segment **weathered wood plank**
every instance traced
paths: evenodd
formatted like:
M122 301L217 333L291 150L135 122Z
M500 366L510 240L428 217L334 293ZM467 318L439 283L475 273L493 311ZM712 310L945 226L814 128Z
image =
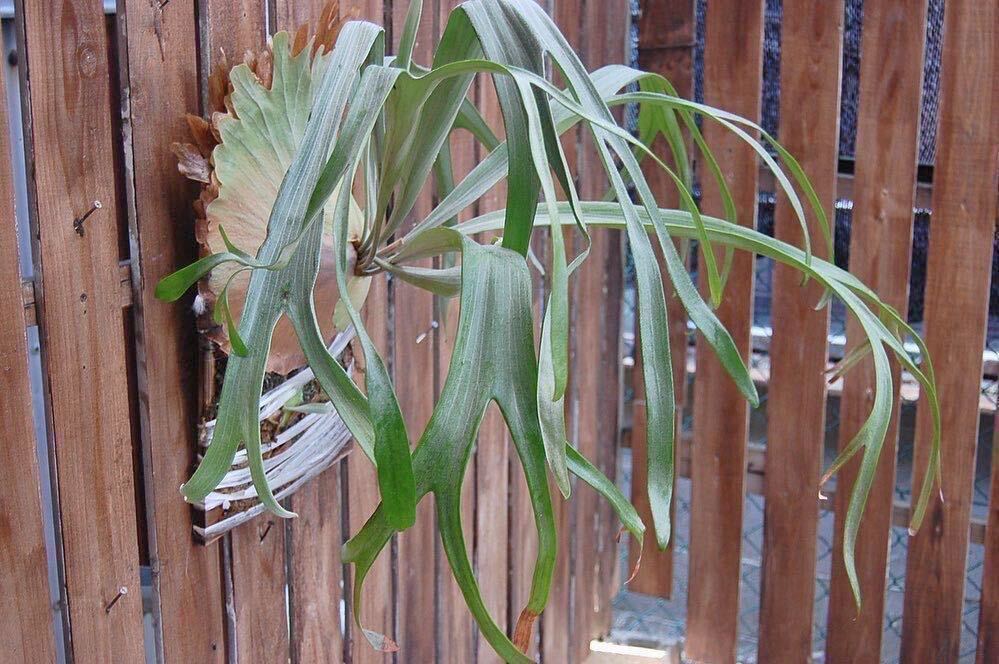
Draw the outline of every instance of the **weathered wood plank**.
M299 515L297 519L286 522L286 541L290 655L292 664L307 664L313 662L334 662L343 659L344 641L341 626L344 622L340 603L344 599L343 570L340 553L343 541L342 524L342 463L336 463L295 493L289 500L290 508ZM289 1L279 0L274 3L272 17L276 31L286 30L293 34L301 26L306 25L310 31L314 30L325 4L324 0Z
M0 395L0 418L12 435L0 449L0 468L5 469L5 489L0 495L0 596L7 598L0 609L0 660L42 664L55 661L55 648L52 625L41 497L41 478L36 453L36 434L32 417L32 392L29 378L25 310L22 304L11 170L7 112L5 106L0 105L0 200L5 201L0 216Z
M369 571L364 588L365 600L362 611L362 624L394 637L396 633L395 628L394 562L395 546L391 543ZM346 465L343 504L346 510L344 539L356 533L380 501L374 468L363 454L353 453L346 459ZM385 277L374 279L364 309L365 324L371 338L384 354L388 349L388 292ZM374 651L363 636L357 632L350 605L350 587L345 583L344 596L348 598L344 656L344 661L354 664L388 664L394 660L392 655ZM340 4L340 17L370 20L381 24L385 7L382 0L342 0ZM354 359L359 362L357 369L358 382L363 385L363 359L359 348L355 346ZM349 574L345 569L345 581L351 581Z
M477 445L466 471L462 492L462 521L466 547L476 573L485 605L501 627L506 625L507 569L507 548L496 544L505 540L507 511L507 466L506 445L504 437L491 438L489 433L496 425L495 417L488 413L480 428ZM438 661L485 662L495 656L487 642L479 637L478 630L453 575L441 542L437 537L437 577L439 624ZM436 333L436 392L438 396L447 378L460 311L460 299L435 298L436 319L439 323ZM473 169L479 154L479 145L469 132L456 132L449 138L455 182L459 182ZM450 12L460 3L456 0L436 0L438 38L445 28ZM476 520L476 499L482 499L488 519ZM478 212L477 203L459 216L463 221ZM477 82L473 82L469 95L476 100L478 92ZM479 549L475 547L478 541L491 543Z
M129 226L136 254L132 278L140 400L140 413L150 554L156 598L157 649L164 662L222 661L224 657L224 625L221 602L204 602L205 596L222 596L217 547L205 548L186 535L191 525L191 509L180 497L176 488L186 480L195 460L197 412L196 365L197 356L194 323L187 307L156 300L153 291L159 279L196 257L193 236L192 186L177 171L170 143L189 140L184 113L199 113L198 64L194 2L187 0L163 7L136 0L119 5L119 29L122 87L128 103L123 107L127 155L132 178L126 181L129 204Z
M105 18L100 3L68 2L22 2L17 5L18 49L22 64L22 94L26 109L25 140L32 146L28 166L33 232L38 238L37 261L40 328L47 395L49 442L56 468L72 655L77 663L142 660L142 616L130 421L121 411L129 396L123 314L120 304L118 203L114 186L112 108ZM93 207L96 200L102 203L88 218L81 237L74 228L74 221ZM53 48L52 35L59 35L58 48Z
M507 536L510 571L508 582L509 593L508 606L508 627L511 637L521 612L527 603L534 565L536 561L538 540L532 505L522 463L512 443L508 442L509 471L509 503ZM535 272L533 276L533 314L535 323L535 347L540 346L540 325L536 322L543 320L544 308L550 289L545 276ZM532 239L532 249L542 264L547 264L550 236L543 234L535 234ZM537 620L526 653L536 660L543 656L541 650L542 642L541 633L543 628L542 621ZM557 487L550 486L553 498L557 495ZM566 422L571 427L571 418ZM561 555L567 555L563 549Z
M511 637L519 614L527 602L537 547L537 540L532 508L521 462L512 444L505 424L496 409L489 408L478 435L476 458L476 567L487 604L499 624L505 627ZM477 82L478 108L497 136L504 138L504 127L499 103L491 78L481 77ZM483 213L505 207L506 183L501 182L477 202L478 212ZM501 661L481 635L477 635L477 655L479 664L490 664ZM536 657L541 643L539 626L543 619L536 622L529 654ZM542 282L540 292L536 292L535 316L542 306L544 287ZM544 256L537 234L532 241L536 253L543 262Z
M408 284L392 281L393 321L393 363L394 381L411 440L415 444L426 426L434 407L434 374L436 362L435 304L433 295ZM436 655L437 627L436 558L437 539L435 526L434 501L429 496L421 501L417 509L417 522L414 527L398 536L399 612L399 643L402 659L415 662L434 661ZM413 53L414 61L427 66L431 62L436 20L434 3L427 3L421 18ZM396 48L401 37L409 2L393 2L391 17L392 38ZM403 230L428 213L432 207L431 190L425 188ZM432 267L432 261L428 259L421 264L425 267Z
M286 585L285 550L285 522L271 513L265 513L260 517L231 531L233 597L235 611L236 661L266 664L286 664L289 656L288 623L285 602Z
M328 0L272 0L272 9L269 16L273 23L273 30L278 31L287 31L294 35L299 28L304 25L313 30Z
M371 21L379 25L383 25L384 14L386 3L381 0L340 0L340 16L348 20L357 19ZM391 6L391 0L387 0L389 6Z
M341 477L342 463L336 463L296 492L290 499L290 508L298 514L298 518L287 522L288 587L291 660L292 664L309 664L313 662L337 662L343 657L343 647L341 603L343 597L343 568L340 552L343 541L341 524Z
M816 500L825 434L826 370L829 309L814 310L823 293L815 281L802 288L800 273L783 265L774 265L772 300L771 379L768 390L767 472L766 476L759 648L759 661L805 662L811 658L818 515ZM828 218L834 221L844 9L842 0L815 5L807 1L789 0L783 6L779 138L809 176ZM775 236L797 246L804 246L804 235L786 196L780 196L775 213ZM812 249L816 257L829 258L819 224L812 213L809 230ZM807 106L809 113L797 112Z
M575 368L582 384L590 386L579 391L578 411L580 415L578 446L591 448L591 460L613 481L616 475L621 399L620 389L621 353L621 297L623 281L622 234L618 231L603 230L595 232L593 254L578 276L580 328ZM610 505L589 487L576 483L581 486L579 508L586 511L588 502L593 511L592 537L577 524L576 559L584 564L576 570L578 592L573 605L581 628L574 638L576 658L580 662L589 655L589 640L604 636L611 628L610 601L616 589L616 540L619 525ZM627 0L615 1L583 4L583 32L589 36L582 55L588 68L593 70L606 65L625 63L630 59L631 3ZM599 199L606 193L607 177L593 148L582 153L580 192L584 198ZM617 113L618 120L623 119L623 113Z
M554 515L557 532L558 550L548 604L539 621L541 657L546 660L573 663L575 654L572 647L578 626L573 624L573 553L575 545L574 521L580 509L577 505L580 499L579 482L574 482L571 500L564 500L554 482L550 481L549 488L554 507ZM579 418L577 402L580 377L577 369L578 345L578 288L576 283L570 283L569 379L564 400L566 407L566 428L569 439L578 445L578 424ZM578 50L583 42L583 13L577 0L553 0L547 8L570 44ZM571 172L577 172L580 162L580 129L576 127L562 136L562 143ZM575 245L574 231L566 230L563 234L567 254L571 255ZM515 621L522 606L515 606L512 616ZM540 309L542 315L547 302L547 295ZM547 285L550 292L550 281Z
M432 324L434 317L433 295L408 284L396 282L394 286L394 381L411 439L415 442L422 433L433 409L434 339ZM421 501L417 509L417 522L412 528L398 536L399 564L399 645L404 657L417 661L434 661L436 624L435 560L436 538L434 501L428 497Z
M475 555L476 572L487 608L499 625L509 631L508 610L519 611L522 607L509 607L507 602L509 558L512 552L508 546L510 538L508 497L511 465L511 459L516 463L516 454L512 449L506 425L498 408L493 404L488 409L479 432L475 462L475 507L477 514L475 521L475 540L477 544ZM482 664L503 662L485 639L479 633L475 649L477 661ZM520 525L525 531L532 527L528 521ZM463 603L458 609L468 611Z
M364 581L361 625L394 638L396 634L395 569L395 544L390 542L372 567ZM348 537L357 533L377 506L380 500L375 469L367 458L356 450L347 457L347 482L345 488L346 496L343 501L347 508ZM383 355L388 345L388 286L384 275L373 279L364 310L364 323L371 338ZM352 613L348 609L347 644L345 648L345 661L355 664L389 664L395 660L392 655L375 651L356 627ZM363 389L364 357L357 342L352 345L356 364L355 374L358 382ZM345 597L351 597L351 593L345 588Z
M999 415L994 420L991 467L992 471L988 516L985 539L984 566L981 579L985 580L982 589L976 660L976 664L985 664L999 660L999 585L995 581L999 576Z
M695 3L691 0L646 0L642 2L639 26L639 63L643 70L659 73L671 81L681 96L691 98L693 94L693 47L695 36ZM647 491L647 438L644 384L641 373L639 342L636 335L636 360L633 374L634 402L632 446L632 501L645 523L653 524ZM630 541L630 566L637 564L641 550L641 563L628 588L638 592L669 598L672 592L673 578L673 542L663 551L658 550L652 537L646 537L647 548L641 549L638 542ZM666 289L670 344L673 354L673 369L678 432L682 421L682 412L686 394L687 315L673 289ZM664 207L679 207L679 196L668 176L655 166L646 164L644 170L658 202ZM654 146L655 154L664 155L668 153L665 139L659 138ZM662 264L659 269L666 274Z
M286 662L289 654L288 625L285 602L286 584L285 555L285 525L275 516L267 514L231 532L231 577L234 618L235 654L240 661L269 662ZM242 62L244 53L250 50L257 51L263 48L267 32L265 2L261 0L241 0L237 3L207 0L202 29L202 43L207 46L207 53L203 50L203 66L214 66L222 60L224 54L230 66ZM201 76L207 76L211 70L204 69Z
M697 350L697 378L695 382L693 470L691 511L690 560L686 654L695 661L733 662L738 623L743 488L749 407L709 347L699 339ZM712 0L707 9L704 64L704 102L722 106L747 118L759 118L762 65L763 1ZM717 155L738 210L740 225L755 226L758 165L755 156L739 139L712 122L705 125L705 137ZM741 354L748 359L753 292L753 259L745 254L735 254L725 299L717 310L718 318L728 328ZM717 188L707 183L702 200L704 211L712 215L724 213Z
M267 36L267 27L265 19L265 0L202 0L201 33L202 78L206 78L211 72L213 67L225 57L231 65L241 62L247 49L257 49L263 45Z
M611 249L608 231L596 230L591 233L592 243L588 259L578 270L570 287L572 314L572 387L570 405L574 414L573 441L581 453L597 465L602 446L609 443L601 437L606 431L603 421L612 417L612 407L605 400L600 378L603 363L612 361L604 328L607 303L604 298L606 274L605 262ZM578 480L574 484L570 504L572 533L561 555L569 555L573 561L572 595L569 608L571 661L580 662L587 656L597 598L598 494ZM599 199L605 189L600 164L591 145L586 145L579 153L577 175L580 196L584 199ZM592 34L597 23L592 21L594 11L606 3L589 3L582 13L579 6L570 8L573 12L582 14L582 34ZM580 54L588 68L593 68L601 45L590 43ZM567 240L567 247L581 244L573 234ZM562 500L557 491L553 491L554 500ZM612 341L616 344L619 337L615 335Z
M900 311L907 310L912 233L926 13L927 2L921 2L915 14L912 2L893 1L872 4L864 11L856 156L850 252L850 270L881 295L882 299ZM843 521L851 493L840 489L834 500L837 517L833 551L828 618L827 655L832 662L865 662L875 664L880 661L887 559L894 492L899 410L896 406L858 537L856 550L857 570L864 599L859 615L844 568L842 555ZM866 360L845 376L840 408L840 447L845 446L861 427L869 413L874 382L873 364ZM844 467L837 477L837 487L852 487L859 467L859 460ZM861 327L851 318L847 324L847 341L852 349L863 337ZM898 385L899 367L893 366L893 378Z
M909 542L901 655L903 662L957 661L960 649L970 513L979 418L977 403L988 306L989 282L997 206L999 130L999 95L995 86L982 85L982 72L995 72L999 66L999 6L995 3L954 0L946 5L932 215L938 220L928 254L924 322L928 349L936 361L936 375L942 411L942 496L932 497L924 526ZM932 426L928 408L918 408L913 476L921 478L929 457Z

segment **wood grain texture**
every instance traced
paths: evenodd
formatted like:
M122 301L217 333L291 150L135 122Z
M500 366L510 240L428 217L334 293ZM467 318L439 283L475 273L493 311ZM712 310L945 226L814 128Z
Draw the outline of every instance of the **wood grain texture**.
M394 637L396 609L395 598L395 544L391 543L383 552L370 571L365 582L362 615L362 625ZM345 538L357 533L380 501L375 471L369 460L362 454L353 453L347 457L343 503L348 511L344 520L346 531ZM366 327L373 341L384 354L388 349L388 289L385 277L373 279L363 313ZM393 655L374 651L362 635L358 633L348 601L348 618L346 622L346 639L344 661L356 664L387 664L394 661ZM382 0L343 0L340 6L341 16L382 22L384 7ZM363 358L359 347L355 347L354 357L358 364L358 382L363 385ZM345 597L351 596L345 585Z
M768 388L766 474L761 592L759 661L806 662L811 660L818 514L816 503L825 434L826 373L829 309L814 310L824 291L815 281L802 288L800 273L783 265L775 265L773 274L771 358L771 378ZM783 7L779 138L808 175L832 226L835 219L835 203L844 9L842 0L816 4L803 0L788 0ZM796 246L804 246L804 234L786 196L778 198L775 216L775 236ZM815 257L828 258L827 246L814 214L808 214L811 246ZM797 112L807 106L809 113Z
M999 576L999 415L994 420L991 467L992 473L987 525L984 552L984 566L981 579L986 580L982 589L976 659L976 664L987 664L999 660L999 585L995 581Z
M298 514L298 518L285 522L290 657L292 664L341 661L344 654L344 641L341 627L344 623L341 608L343 597L343 566L340 553L343 542L341 500L343 463L336 463L295 493L289 500L289 508ZM271 16L276 30L294 31L301 25L315 26L324 5L323 0L292 1L278 0L274 4Z
M195 325L187 306L158 301L153 294L157 281L196 256L193 234L192 186L177 171L170 143L189 140L184 113L198 113L196 29L193 1L179 1L164 9L136 0L119 5L120 49L123 55L122 88L128 93L126 132L131 178L125 183L129 196L129 222L137 267L132 271L141 425L149 540L158 625L157 648L164 662L222 662L225 654L222 602L205 602L204 597L222 597L217 547L198 546L188 534L191 524L191 510L176 490L187 478L195 462L197 406Z
M336 463L296 492L290 499L290 508L300 516L286 522L291 664L310 664L314 662L336 662L342 660L344 644L340 625L344 624L340 601L345 597L343 590L343 567L340 554L342 544L341 481L342 463Z
M201 44L202 76L205 80L215 65L222 61L223 57L232 65L243 61L243 57L247 49L257 49L264 43L268 33L265 19L265 4L268 0L201 0Z
M386 546L365 579L361 618L361 625L394 638L396 634L396 613L395 546L394 542ZM380 500L375 469L367 457L355 452L347 457L347 478L345 503L348 509L346 538L356 534L376 508ZM364 310L364 322L371 339L384 355L388 344L388 285L384 275L373 278ZM347 632L348 642L345 651L345 661L354 664L389 664L395 660L392 654L375 651L357 629L352 613L348 610ZM356 341L352 343L356 365L355 374L359 384L363 389L364 359L360 347ZM345 597L352 596L345 588Z
M912 235L926 13L927 2L920 2L918 13L913 13L913 3L902 0L872 4L864 10L856 156L850 248L850 271L876 291L884 301L903 313L907 308ZM843 525L850 492L838 490L834 499L836 516L827 625L827 656L830 662L853 662L875 664L880 661L888 548L893 505L899 410L896 405L857 540L856 561L863 602L859 615L846 574L842 558ZM840 404L839 445L845 447L862 425L870 411L874 381L873 363L868 360L857 365L846 375ZM859 468L859 458L838 472L837 487L852 487ZM864 337L859 324L852 318L847 321L847 343L853 349ZM897 385L901 370L893 364L893 379Z
M506 538L507 494L507 461L504 438L486 441L480 428L479 442L468 465L462 486L462 524L466 547L477 575L485 605L501 627L506 625L507 568L507 549L497 544ZM476 662L478 654L483 653L486 658L493 652L484 639L479 639L478 630L453 575L441 542L437 536L437 584L439 619L439 639L437 656L439 662ZM439 323L436 333L435 393L439 396L448 373L460 312L460 298L447 299L439 297L435 299L435 318ZM460 131L451 134L450 145L455 182L460 182L475 166L479 153L478 143L469 132ZM456 0L435 0L438 39L445 29L450 12L461 2ZM490 502L486 508L489 517L482 524L476 520L476 496ZM470 218L479 210L476 203L458 217L463 221ZM489 475L479 482L480 469L486 461ZM477 86L474 81L468 95L475 101L477 95ZM488 530L500 523L502 528L497 537ZM488 543L481 551L475 547L478 540ZM486 533L480 532L480 526L485 526Z
M932 497L922 529L909 540L901 656L903 662L949 662L958 660L962 627L969 523L979 419L978 400L987 313L992 252L997 206L996 193L999 182L999 88L982 84L982 73L999 70L999 5L965 0L948 1L945 20L932 213L934 230L928 253L924 317L926 343L935 365L942 415L942 496ZM913 476L921 479L929 456L932 425L924 400L918 408Z
M418 441L432 413L435 401L434 382L436 361L435 304L433 294L395 280L391 283L393 307L393 378L412 444ZM438 629L436 566L437 545L435 503L428 495L418 504L416 525L398 536L399 620L398 640L403 661L430 662L435 660ZM433 3L427 3L421 18L412 59L423 66L431 63L436 20ZM394 2L392 6L392 41L398 47L409 2ZM432 205L431 190L426 187L401 232L429 213ZM419 264L432 268L432 261L428 259Z
M395 571L395 544L391 543L382 553L369 572L365 582L361 625L391 636L396 636ZM346 530L345 538L357 533L380 501L374 467L363 454L353 453L347 457L343 503L347 511L344 521ZM366 328L373 341L385 358L389 347L388 324L389 316L387 283L384 276L373 279L363 313ZM394 661L393 655L374 651L357 628L348 602L344 661L353 664L388 664ZM371 20L381 24L385 6L381 0L342 0L340 6L341 16ZM363 388L363 356L359 347L354 344L354 356L358 366L356 374L358 382ZM345 597L351 596L345 586Z
M0 595L7 599L0 608L0 660L30 664L45 664L56 659L53 635L40 487L43 479L40 475L36 453L36 433L32 416L32 394L28 371L28 347L24 307L22 301L9 140L6 106L0 104L0 200L4 201L0 216L0 396L0 417L11 434L0 450L0 468L4 468L5 488L0 494Z
M520 614L527 602L530 584L536 559L538 538L530 496L521 462L515 448L511 445L508 453L510 458L509 477L508 552L511 572L509 582L508 622L510 633L514 631ZM550 290L550 284L546 276L534 270L532 274L533 298L533 316L535 321L543 321L544 311ZM542 265L548 264L550 235L537 233L531 239L532 250ZM534 659L543 661L542 642L543 623L539 620L535 624L533 638L525 652ZM540 326L537 322L534 327L535 347L540 347ZM550 484L550 494L557 503L558 488ZM571 426L572 421L569 417L566 424ZM566 556L564 549L560 555Z
M607 432L602 422L613 417L611 404L606 402L601 379L601 368L605 362L613 362L608 341L616 343L619 336L607 340L604 327L607 304L605 299L606 263L611 244L608 230L593 230L589 258L573 276L570 286L572 331L571 399L567 400L574 415L572 441L582 454L597 465L602 445L609 443L601 437ZM586 657L597 605L599 495L591 488L576 480L569 505L572 532L561 555L568 555L573 563L572 593L569 607L570 661L579 663ZM580 39L572 41L588 70L601 63L602 40L587 39L600 33L595 27L607 25L594 20L610 18L602 15L607 3L589 3L583 10L569 3L561 3L570 11L578 15ZM599 199L606 187L606 179L592 143L584 142L578 154L576 174L580 197L585 200ZM581 240L573 233L567 233L567 253L571 257L583 248ZM561 500L560 494L553 490L554 500ZM557 654L545 652L550 657Z
M340 0L340 16L347 19L357 19L371 21L381 25L383 24L384 14L386 7L391 8L391 0L384 2L381 0Z
M546 661L555 661L573 664L576 653L572 646L575 642L578 625L574 625L574 579L575 520L580 509L577 505L580 500L579 482L574 482L570 501L564 500L558 488L550 480L549 488L553 503L558 547L548 604L539 621L541 657ZM579 446L579 432L578 391L581 377L577 370L579 330L577 275L569 286L569 369L568 382L564 401L566 405L566 430L570 441ZM583 13L575 0L555 0L548 10L571 46L579 51L583 44ZM581 130L577 127L562 135L562 142L570 173L577 173L580 165ZM573 255L575 247L574 229L562 231L567 255ZM547 304L547 295L541 312ZM519 612L519 606L513 610Z
M33 146L28 165L33 232L38 238L36 264L41 288L36 288L45 377L50 447L58 481L59 514L72 655L77 663L142 660L142 615L130 422L123 409L129 394L118 264L120 213L114 185L112 110L105 16L99 2L20 2L17 7L18 51L25 76L21 88L26 111L25 140ZM73 220L90 210L95 200L103 205L89 217L82 237L75 232ZM108 611L107 607L123 588L128 589ZM60 35L55 49L52 35Z
M299 27L306 25L313 31L327 0L271 0L271 11L268 16L273 23L273 30L278 31L284 30L294 34Z
M597 358L587 353L578 356L576 368L579 372L591 371L595 389L580 391L579 413L596 426L581 421L580 442L587 432L595 432L592 460L612 482L616 479L621 413L621 309L624 273L623 264L623 237L621 231L601 230L594 235L598 249L579 276L579 291L590 291L593 304L600 302L600 309L592 312L598 322L580 338L580 348L598 348ZM592 567L592 583L588 579L581 588L587 594L577 597L574 608L586 619L578 621L585 627L575 640L577 659L583 661L589 654L589 641L609 634L611 624L610 603L621 581L617 573L617 538L619 522L609 503L588 487L582 487L594 506L593 543L585 544L577 537L577 551L592 551L593 564L580 571L587 574ZM588 69L594 70L605 65L627 63L631 56L630 31L631 5L628 0L613 0L609 2L583 4L584 33L590 35L583 56ZM594 150L583 152L580 192L584 198L598 199L606 193L608 180ZM583 294L580 313L588 318L585 308L590 297ZM616 119L623 122L623 113L616 112ZM588 335L597 331L597 338Z
M639 33L639 65L643 70L658 73L670 80L681 97L691 98L693 94L693 47L695 35L695 3L691 0L645 0L640 4ZM631 499L644 523L653 524L647 490L647 426L644 384L638 338L636 333L635 347L633 419L631 444L632 454L632 486ZM647 549L630 540L630 566L637 565L641 554L641 564L628 586L633 591L669 598L672 594L673 576L673 542L662 552L656 547L654 538L646 536ZM687 315L674 290L666 287L670 343L673 354L674 389L677 412L677 432L681 430L683 405L685 401L686 381ZM657 201L662 207L679 208L679 196L668 176L655 166L647 164L643 169ZM660 137L653 148L657 155L668 155L667 143ZM666 274L664 265L660 264L660 272ZM675 513L675 501L671 511Z
M505 424L494 408L490 408L479 431L476 456L477 485L475 502L476 518L476 565L485 598L498 623L505 627L510 637L521 611L527 603L537 548L537 537L529 494L521 462L511 441ZM491 79L481 76L477 82L478 109L498 137L504 138L504 127L499 102ZM506 186L503 180L479 200L477 205L479 214L505 207ZM481 635L477 635L477 655L479 664L490 664L501 661ZM545 297L544 279L536 277L535 300L535 318L537 322ZM542 618L535 625L530 655L537 657L540 651ZM537 257L545 262L544 239L535 233L531 243ZM505 469L493 464L503 463L507 464ZM500 486L505 475L506 487Z
M238 662L258 664L286 664L289 657L289 645L286 607L285 522L269 512L231 531L233 596L235 611L236 658Z
M509 633L512 628L507 622L511 611L519 612L522 606L508 607L509 535L508 487L510 479L511 461L517 457L511 445L505 422L497 406L491 403L479 432L475 462L476 485L475 554L476 571L486 606L497 623ZM500 664L502 660L485 639L478 635L475 660L481 664ZM528 522L521 526L526 530L530 527ZM462 604L461 609L467 610Z
M432 295L409 284L394 282L394 381L411 440L416 441L423 432L434 406L433 380L434 376L434 337L433 333L434 307ZM436 628L435 555L436 546L435 509L433 498L427 495L418 505L416 525L398 536L399 563L399 644L406 661L433 661L435 657Z
M691 508L690 554L686 656L696 661L719 663L734 661L738 623L743 489L748 422L748 405L707 344L699 338L697 348L697 376L695 383L693 466ZM704 79L705 103L724 106L730 111L751 119L760 117L763 1L712 0L707 9L705 33ZM755 226L758 165L754 153L736 137L715 123L706 123L704 134L729 182L741 225ZM724 300L716 311L721 322L728 328L741 354L748 359L754 278L752 256L736 253ZM707 183L702 199L703 210L709 214L724 214L717 188Z
M289 656L288 619L286 599L285 524L276 516L267 513L231 532L232 565L231 570L232 598L234 605L235 655L240 662L286 662ZM249 50L257 51L264 46L267 32L264 0L241 0L235 3L207 0L202 31L203 63L213 66L220 61L224 52L230 66L243 60L243 54ZM202 77L210 72L202 71Z

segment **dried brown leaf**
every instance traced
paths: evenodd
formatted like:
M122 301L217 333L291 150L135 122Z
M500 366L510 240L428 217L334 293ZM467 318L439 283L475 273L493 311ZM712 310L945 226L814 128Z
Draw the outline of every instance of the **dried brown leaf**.
M211 168L208 161L196 145L188 143L175 143L171 143L171 151L178 157L178 170L189 179L208 184L211 177Z
M212 126L205 118L191 114L185 116L190 133L201 154L206 157L210 157L211 153L219 141L213 130Z
M303 24L296 32L292 43L291 52L292 56L294 57L301 53L303 49L309 45L309 30L307 25Z

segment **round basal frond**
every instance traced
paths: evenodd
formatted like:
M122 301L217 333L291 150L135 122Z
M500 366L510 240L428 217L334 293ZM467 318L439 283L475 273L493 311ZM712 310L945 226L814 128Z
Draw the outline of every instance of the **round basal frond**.
M182 174L204 185L196 207L199 216L196 235L206 254L226 250L222 228L233 245L253 256L266 237L268 222L278 191L304 135L312 103L314 77L326 61L328 53L321 43L316 49L303 46L301 30L293 42L288 32L279 32L261 54L247 53L243 62L227 72L224 65L213 74L210 86L214 111L210 122L194 117L188 118L195 143L174 145ZM332 243L327 234L322 247L322 264L314 293L317 317L327 342L332 338L335 328L348 324L344 314L337 310L338 292L333 265ZM229 263L216 267L198 290L204 304L211 307L229 279L228 296L233 316L239 320L250 278L249 270L233 276L241 266ZM284 375L306 363L290 322L283 318L277 325L266 370ZM369 278L353 276L348 287L358 303L366 296ZM362 218L356 204L351 204L350 241L360 240ZM228 352L230 347L224 325L211 325L206 332ZM328 220L337 201L333 196L324 208Z

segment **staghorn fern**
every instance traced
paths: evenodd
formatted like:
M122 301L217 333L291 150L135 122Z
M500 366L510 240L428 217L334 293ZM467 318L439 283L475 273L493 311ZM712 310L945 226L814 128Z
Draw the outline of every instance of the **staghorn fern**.
M286 318L315 377L368 458L375 462L382 503L344 549L344 559L355 565L354 616L358 622L365 575L392 535L413 525L417 501L433 492L444 550L471 612L490 645L508 662L530 662L524 654L533 624L547 602L557 547L548 472L567 499L571 472L609 499L626 528L641 542L646 528L623 494L566 440L563 405L568 373L568 279L587 253L568 258L562 229L573 229L588 241L588 228L624 229L634 258L638 291L638 317L648 404L649 494L658 547L669 543L675 414L664 284L676 291L690 318L746 398L756 405L756 389L732 339L711 310L722 298L732 251L747 251L789 265L825 287L828 299L839 298L860 323L868 341L839 366L844 372L863 355L872 355L876 378L870 417L828 470L827 477L862 450L863 458L846 517L844 560L858 604L861 598L853 562L857 530L890 420L893 389L888 355L892 355L920 382L937 423L932 456L913 515L912 528L918 528L939 474L939 411L932 367L921 341L900 315L849 273L811 255L810 247L798 248L734 223L735 209L719 167L699 132L695 116L719 123L751 146L775 176L804 227L806 202L831 251L831 237L823 207L795 159L753 122L679 97L663 77L616 65L588 73L548 15L530 0L470 0L452 11L429 69L411 59L422 1L411 3L397 56L386 58L383 29L366 22L346 23L329 47L311 49L311 110L269 211L266 235L241 248L219 229L225 251L213 253L160 281L157 294L173 301L217 268L250 273L237 326L223 296L215 314L227 321L234 352L227 366L213 442L182 492L188 500L200 500L218 484L242 444L256 488L266 506L280 516L293 516L276 502L264 476L257 409L275 323ZM499 404L525 471L539 539L530 595L511 641L487 614L463 542L460 514L461 486L479 423L490 400ZM461 310L450 369L432 418L413 449L389 375L359 316L355 281L382 271L443 296L460 295ZM316 277L331 270L344 315L355 327L368 368L364 395L326 348L315 301L328 301L330 285ZM606 172L610 189L603 201L580 201L558 137L582 123ZM534 230L551 234L551 292L544 315L539 353L535 350L527 253ZM724 200L725 220L702 215L695 204L684 131L690 135ZM460 183L449 181L449 135L457 129L470 130L489 152ZM505 142L495 138L467 95L476 76L492 78L503 112ZM646 158L662 168L677 186L683 209L659 209L640 167ZM705 271L711 305L701 299L672 240L696 241ZM457 224L457 215L505 178L506 208ZM437 206L404 235L400 230L432 173L443 193ZM620 128L610 110L626 103L639 107L638 137ZM411 265L415 259L460 254L461 268L428 269ZM273 61L288 64L289 39L275 36ZM501 246L479 244L472 237L484 231L502 231ZM391 638L363 629L374 648L394 649ZM902 348L906 337L920 345L919 365ZM663 134L670 156L654 155L649 146ZM660 274L652 238L662 247L667 275ZM721 267L715 259L716 247L724 250ZM351 191L363 192L358 210ZM555 70L566 87L551 82Z

